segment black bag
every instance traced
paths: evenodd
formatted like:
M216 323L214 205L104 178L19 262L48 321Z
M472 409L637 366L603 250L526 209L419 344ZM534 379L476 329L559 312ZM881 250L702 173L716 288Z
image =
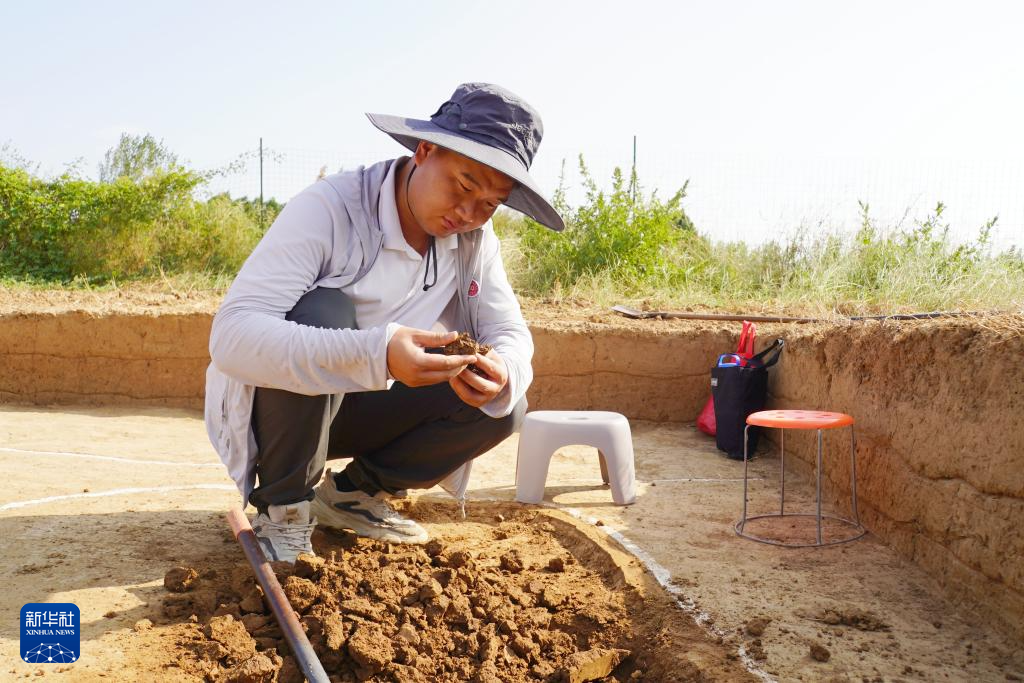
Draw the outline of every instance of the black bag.
M768 369L778 361L784 346L783 339L777 339L773 344L741 364L724 367L719 366L712 368L712 393L717 426L716 445L732 459L742 460L744 456L744 431L748 415L765 409L767 394ZM748 451L751 458L756 451L760 428L751 426L748 437Z

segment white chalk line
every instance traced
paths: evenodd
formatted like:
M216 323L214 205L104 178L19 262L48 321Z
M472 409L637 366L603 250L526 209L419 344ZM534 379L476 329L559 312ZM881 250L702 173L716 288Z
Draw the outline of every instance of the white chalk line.
M692 599L686 596L679 587L671 583L671 572L657 561L645 550L619 532L604 525L598 525L598 520L574 508L563 507L556 504L544 502L544 506L563 511L577 519L586 523L613 539L629 553L641 562L663 589L669 593L681 609L691 615L694 621L708 633L724 639L728 634L713 624L711 615L700 609ZM775 679L759 667L746 651L745 644L740 643L736 651L745 668L751 673L767 683L775 683Z
M733 478L703 478L692 477L688 478L658 479L649 480L649 482L637 481L637 483L686 483L690 482L701 483L740 483L744 481L743 477ZM748 477L746 481L764 481L764 477Z
M124 488L104 491L61 495L8 503L0 506L0 512L59 501L76 499L105 497L119 495L130 495L140 493L161 493L185 490L214 490L237 491L236 486L224 484L192 484L194 485Z
M0 447L0 453L16 453L46 456L61 456L127 463L151 465L179 466L198 467L204 468L211 467L222 467L221 463L203 463L137 459L75 452L51 451L42 451L4 447Z
M636 484L645 485L667 483L741 483L745 480L741 477L737 478L710 478L689 477L685 478L655 479L645 481L637 479ZM594 477L580 478L566 478L558 477L556 481L548 484L549 487L554 488L564 484L582 484L587 483L592 484L596 481ZM765 477L748 477L747 482L760 481L765 481ZM504 488L515 488L514 484Z
M564 512L578 520L590 525L595 529L616 541L626 552L640 561L661 587L669 593L681 609L690 615L696 624L715 637L726 638L729 634L713 624L711 615L701 610L691 598L687 597L679 587L671 583L671 572L656 560L645 550L619 532L612 529L603 523L599 525L598 519L588 515L575 508L567 507L542 500L540 506ZM741 642L736 650L741 662L746 670L766 683L777 683L776 679L759 667L746 651L745 644ZM468 502L514 503L514 500L491 498L470 498ZM437 498L433 493L421 497Z

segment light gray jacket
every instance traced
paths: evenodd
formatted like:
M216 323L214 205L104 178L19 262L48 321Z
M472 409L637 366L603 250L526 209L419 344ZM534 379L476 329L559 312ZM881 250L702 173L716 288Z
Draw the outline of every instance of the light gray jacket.
M243 265L213 321L209 348L212 361L207 371L205 417L208 436L240 491L244 507L255 484L256 444L250 424L255 386L272 387L307 395L327 395L319 448L325 452L330 425L347 391L385 390L387 383L386 349L397 324L365 330L330 330L301 325L284 319L301 296L315 287L341 288L356 282L372 268L384 242L377 209L382 184L394 159L321 179L291 200ZM480 409L495 418L509 414L532 382L533 341L501 262L499 243L489 222L483 228L459 235L457 263L457 328L494 347L508 367L509 381L502 394ZM441 484L452 494L464 499L470 468L468 464Z

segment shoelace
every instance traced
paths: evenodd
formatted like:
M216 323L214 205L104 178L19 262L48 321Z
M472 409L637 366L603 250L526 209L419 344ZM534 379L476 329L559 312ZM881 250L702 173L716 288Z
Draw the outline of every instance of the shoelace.
M263 522L266 526L270 527L276 532L274 540L288 550L298 553L307 549L307 545L312 532L316 525L316 520L307 525L299 524L282 524L269 521Z
M410 520L404 517L393 508L384 500L375 496L369 496L367 495L364 500L366 505L374 515L388 522L398 522L408 524Z

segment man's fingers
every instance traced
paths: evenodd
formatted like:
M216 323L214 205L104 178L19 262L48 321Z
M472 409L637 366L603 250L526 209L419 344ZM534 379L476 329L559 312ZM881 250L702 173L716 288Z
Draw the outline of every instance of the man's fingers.
M415 384L409 386L426 386L448 381L457 376L460 371L456 370L438 371L431 371L421 372L417 374L417 379Z
M463 368L476 360L476 356L470 355L454 355L450 356L436 353L422 353L416 363L419 368L426 371L441 370L454 370Z
M454 392L467 404L475 407L479 407L485 404L489 399L487 395L479 391L468 385L461 375L457 375L448 381Z
M488 356L477 354L473 364L491 378L496 380L500 378L501 374L501 368L500 364Z
M488 378L480 376L468 368L458 374L458 377L471 387L481 392L492 394L496 394L498 390L498 383L493 381Z
M454 341L458 337L458 333L453 331L449 332L439 331L417 330L410 335L413 342L420 346L427 348L433 348L443 346Z

